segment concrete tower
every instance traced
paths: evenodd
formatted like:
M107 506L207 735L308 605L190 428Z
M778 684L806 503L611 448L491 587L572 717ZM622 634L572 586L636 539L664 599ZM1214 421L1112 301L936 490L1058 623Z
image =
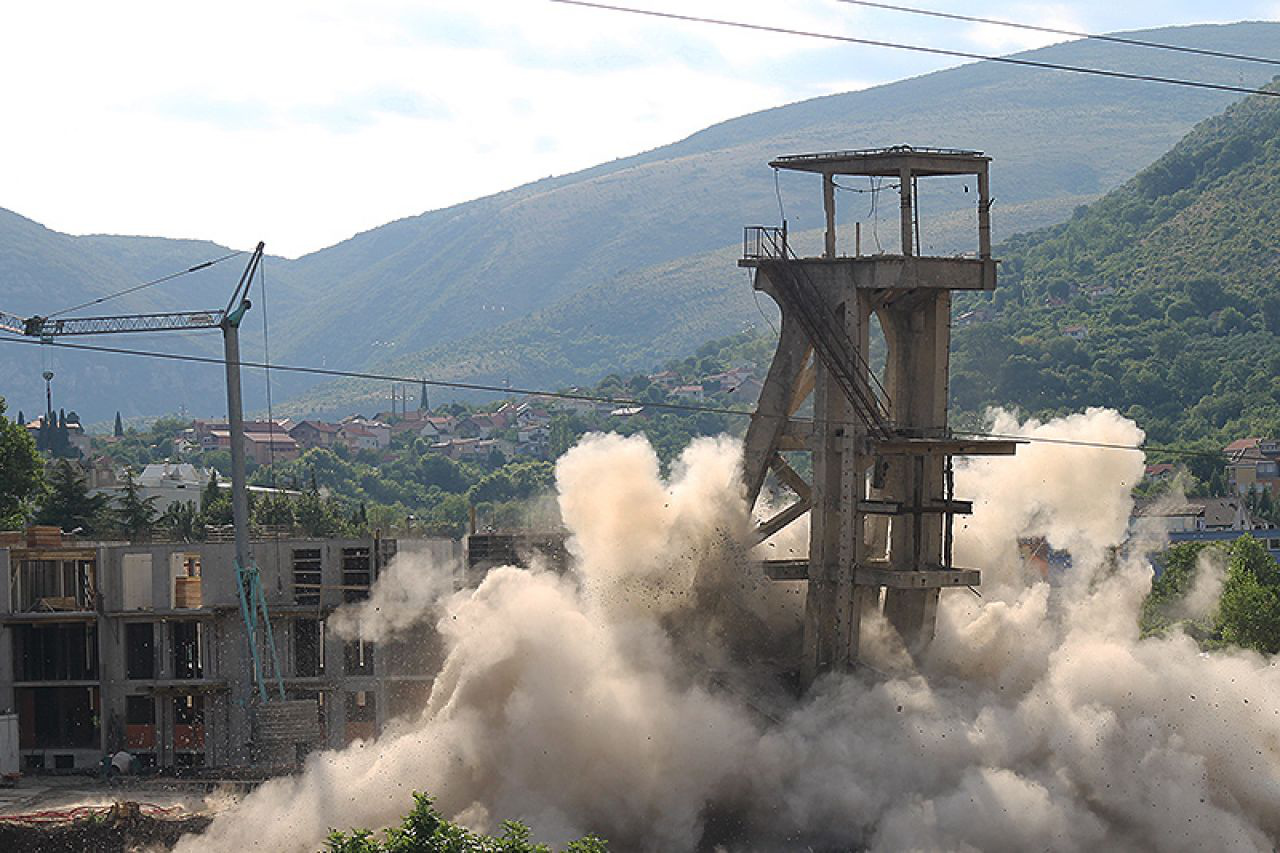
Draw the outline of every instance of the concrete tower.
M979 152L899 147L781 157L770 166L820 175L825 218L824 251L820 257L798 257L789 246L785 228L747 227L741 265L754 269L754 287L773 298L781 310L780 342L745 439L745 479L749 500L757 498L769 471L798 497L795 503L758 527L761 540L810 512L810 559L766 566L775 579L807 580L802 678L807 684L824 671L847 668L857 661L862 613L879 606L913 652L922 649L933 636L940 589L978 585L979 571L952 566L953 516L971 511L971 503L954 499L951 474L953 456L1015 453L1014 442L956 440L947 425L951 291L994 289L997 276L990 246L988 159ZM976 179L977 252L957 257L921 257L915 197L919 178L966 175ZM841 254L836 229L836 179L842 175L888 179L875 192L897 190L900 201L900 252L862 255L858 232L852 256ZM882 378L870 368L868 355L873 315L883 330L887 353ZM783 455L790 450L812 453L812 482L801 477ZM813 418L796 417L811 397Z

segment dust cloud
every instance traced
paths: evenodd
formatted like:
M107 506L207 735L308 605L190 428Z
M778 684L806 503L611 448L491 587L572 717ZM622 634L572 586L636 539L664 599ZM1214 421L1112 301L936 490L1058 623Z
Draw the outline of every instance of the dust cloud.
M397 554L379 576L367 599L339 608L328 621L328 627L342 638L381 642L402 637L429 619L435 605L462 585L463 569L460 556L441 539L406 542L407 549Z
M935 642L918 662L904 655L883 620L869 620L875 667L825 678L801 700L747 690L780 652L764 635L794 637L798 607L760 577L743 544L750 517L738 484L739 445L726 439L695 441L665 477L643 438L586 437L556 466L560 512L572 536L569 573L501 567L474 588L425 598L388 593L392 602L421 601L448 653L425 708L417 718L392 724L377 740L311 756L299 775L265 784L179 851L317 851L328 827L386 826L406 810L411 790L430 791L443 812L481 830L513 817L531 823L538 838L554 842L596 831L620 850L1130 850L1271 850L1280 828L1280 674L1270 660L1245 651L1204 654L1184 635L1139 640L1136 616L1152 574L1144 555L1159 544L1155 533L1129 529L1130 488L1142 471L1142 454L1106 448L1031 443L1014 458L982 459L957 471L957 494L977 498L975 512L957 535L957 563L984 569L982 596L944 592ZM1113 411L1094 410L1041 424L994 412L993 431L1131 445L1142 433ZM1072 555L1072 569L1050 583L1022 564L1016 548L1019 536L1039 536ZM377 633L376 611L365 611L350 624Z

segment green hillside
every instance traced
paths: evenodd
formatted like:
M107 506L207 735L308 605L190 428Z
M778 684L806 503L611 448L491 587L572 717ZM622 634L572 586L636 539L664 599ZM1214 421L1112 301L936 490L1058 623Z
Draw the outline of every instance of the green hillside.
M594 379L607 370L641 368L762 320L734 258L742 224L778 220L778 202L767 160L780 153L902 143L979 148L992 155L998 236L1062 221L1076 207L1120 184L1171 146L1197 122L1222 110L1233 98L1228 94L977 63L867 90L815 99L726 121L670 146L386 225L295 261L269 259L272 356L279 361L539 386ZM14 214L0 215L0 308L20 314L63 307L219 253L221 248L195 242L59 235ZM42 360L52 358L67 402L91 420L176 410L213 414L221 408L218 370L32 351L11 345L0 348L1 390L18 409L40 406ZM1261 68L1204 57L1135 50L1111 44L1073 42L1028 53L1041 59L1245 85L1266 82ZM1280 24L1246 23L1150 31L1149 37L1209 48L1268 54L1280 40ZM275 376L276 402L294 397L293 412L365 405L386 389L353 383L311 387L298 376ZM230 284L213 277L147 290L111 306L120 311L199 306L228 291ZM971 200L957 191L921 198L939 253L959 247L959 210ZM818 226L817 185L803 176L784 176L780 192L794 233L802 235ZM841 219L867 219L865 196L841 195ZM150 341L152 348L216 350L216 339ZM250 316L244 341L248 358L260 351L260 316ZM251 405L261 405L261 378L250 375L245 384Z
M1060 225L1011 239L1001 247L1001 285L990 298L962 300L956 313L993 311L992 319L958 329L954 337L953 396L959 407L971 410L990 404L1015 404L1034 412L1077 409L1089 405L1111 405L1135 418L1157 442L1218 442L1229 438L1280 432L1280 219L1280 98L1252 97L1201 123L1179 144L1129 182Z

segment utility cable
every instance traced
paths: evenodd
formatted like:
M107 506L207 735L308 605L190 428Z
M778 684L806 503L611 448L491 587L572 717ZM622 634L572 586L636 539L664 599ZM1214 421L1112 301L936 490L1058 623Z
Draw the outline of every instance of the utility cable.
M819 32L653 10L580 0L548 0L553 3L688 22L709 24L754 31L811 38L965 59L987 61L1018 66L1137 81L1157 83L1241 94L1280 97L1280 91L1237 86L1130 72L1096 68L1007 56L992 55Z
M1280 59L1261 57L1224 51L1158 42L1130 37L1090 33L999 19L994 19L928 9L861 0L837 0L846 4L858 6L959 21L992 25L1098 41L1241 61L1280 66Z
M226 260L242 255L244 251L235 251L220 257L202 262L184 270L172 273L89 301L72 307L66 308L48 315L46 319L52 318L88 307L187 275L213 266Z
M749 410L691 404L646 401L570 392L561 392L402 376L296 365L269 364L241 360L242 367L333 377L409 383L461 390L633 406L638 405L648 408L750 417L757 413ZM954 435L1125 451L1151 452L1190 457L1222 457L1222 452L1161 445L1138 446L1116 443L971 431L953 431ZM16 343L93 352L127 355L173 361L225 366L224 358L152 351L59 341L53 341L13 335L0 335L0 342ZM843 425L861 425L861 421L828 420L816 421L812 418L795 420L810 423L835 423Z

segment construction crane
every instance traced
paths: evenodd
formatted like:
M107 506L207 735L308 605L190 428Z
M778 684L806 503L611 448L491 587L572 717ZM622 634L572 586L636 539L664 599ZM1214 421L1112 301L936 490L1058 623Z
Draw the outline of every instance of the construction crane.
M282 673L272 631L260 575L250 547L243 416L240 371L239 327L251 304L247 294L263 257L264 243L258 242L235 290L223 310L169 312L110 316L54 318L35 316L23 319L0 311L0 330L50 341L57 337L99 334L220 329L223 334L232 474L232 500L237 588L240 610L245 624L257 691L261 701L268 702L270 697L264 672L263 645L271 661L274 692L281 702L285 698Z

